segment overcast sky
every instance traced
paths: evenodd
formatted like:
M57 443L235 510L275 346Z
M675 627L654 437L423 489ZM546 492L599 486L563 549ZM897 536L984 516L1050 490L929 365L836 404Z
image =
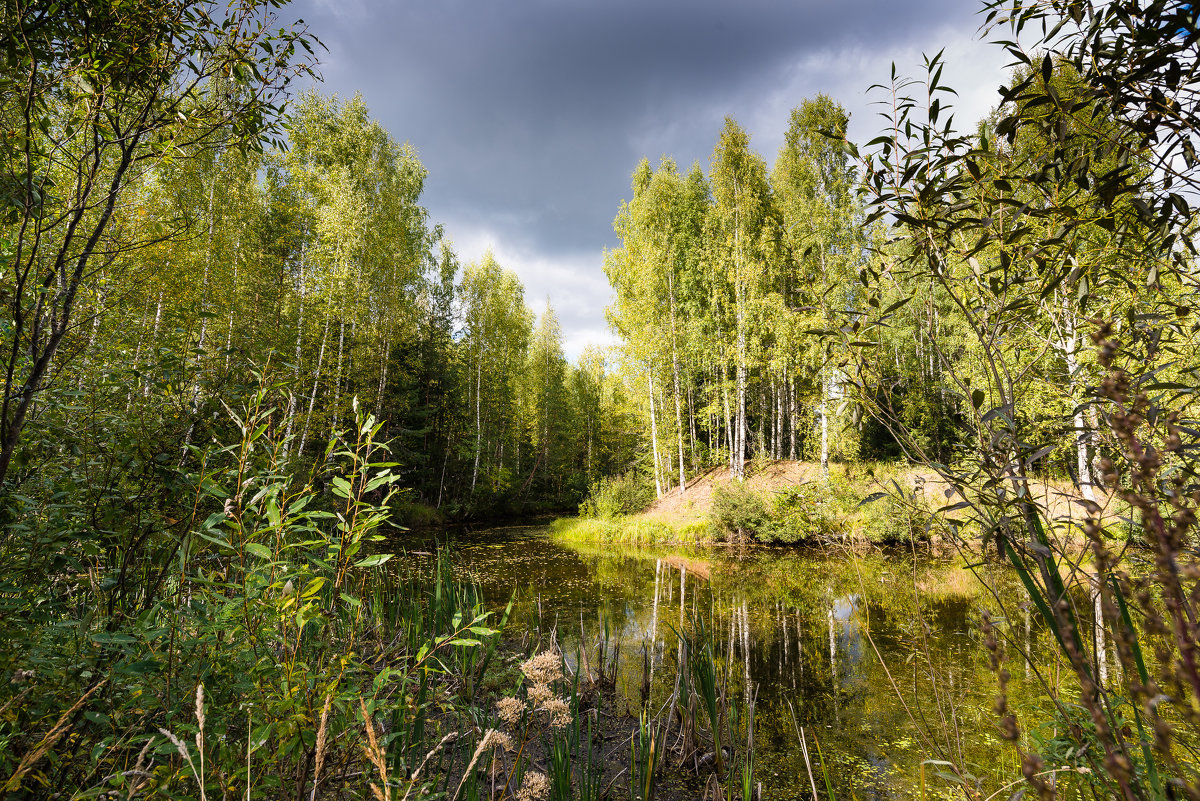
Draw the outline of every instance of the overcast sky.
M548 296L561 321L567 358L574 359L585 345L612 343L603 315L611 294L602 269L603 248L617 245L611 224L638 160L671 155L685 169L697 160L706 170L725 115L732 115L751 135L752 146L771 164L779 150L791 108L823 91L851 112L851 138L863 142L877 134L881 124L867 87L888 80L892 61L901 73L920 75L922 54L946 50L944 79L960 92L956 120L973 123L995 104L1005 61L1000 48L978 41L979 4L971 0L744 0L740 2L641 0L301 0L284 11L302 17L329 49L322 56L323 91L348 96L361 91L372 113L398 140L412 143L429 173L423 200L434 222L443 223L464 265L491 247L500 263L520 275L530 307L540 315Z

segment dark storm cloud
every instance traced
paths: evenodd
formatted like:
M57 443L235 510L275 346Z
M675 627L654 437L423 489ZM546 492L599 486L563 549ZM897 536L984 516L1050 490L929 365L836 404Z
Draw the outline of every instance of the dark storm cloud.
M974 3L961 0L909 3L850 0L835 2L755 0L740 3L543 0L459 0L385 3L304 0L297 10L326 44L324 91L362 92L373 112L397 138L414 144L430 174L424 199L435 219L445 222L460 244L494 238L498 250L526 263L522 273L535 309L549 292L569 334L573 328L602 329L601 309L607 294L599 264L602 247L613 244L611 222L638 158L671 154L685 166L698 159L705 168L724 116L731 113L755 135L755 145L770 163L782 137L788 109L821 90L832 94L860 117L866 114L861 91L888 74L863 75L865 64L886 70L887 53L941 46L929 34L949 31L968 38L978 25ZM540 280L555 261L572 267L545 281Z

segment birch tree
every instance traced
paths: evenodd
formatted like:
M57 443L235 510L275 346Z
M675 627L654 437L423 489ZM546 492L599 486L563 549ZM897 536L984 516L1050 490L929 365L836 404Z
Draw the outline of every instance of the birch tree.
M713 268L726 273L731 287L734 330L735 401L730 469L737 478L744 479L747 444L747 388L756 332L755 324L760 314L768 266L778 234L765 163L749 146L749 137L732 118L727 118L713 153L710 174L714 202L711 208L712 239L710 244Z

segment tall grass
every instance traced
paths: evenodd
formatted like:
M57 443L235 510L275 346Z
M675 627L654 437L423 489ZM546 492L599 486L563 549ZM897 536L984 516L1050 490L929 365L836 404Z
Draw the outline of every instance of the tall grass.
M664 544L700 544L714 541L714 533L709 524L702 521L691 521L675 524L662 521L636 517L588 518L558 518L549 525L552 538L564 542L619 544L630 546L646 546Z

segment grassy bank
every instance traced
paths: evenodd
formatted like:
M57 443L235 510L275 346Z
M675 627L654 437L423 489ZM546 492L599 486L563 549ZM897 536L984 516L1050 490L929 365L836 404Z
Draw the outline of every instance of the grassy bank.
M928 539L933 507L926 491L925 478L910 468L882 463L832 466L827 481L821 474L819 464L759 461L748 465L746 481L738 481L723 469L711 469L689 482L684 492L673 491L649 503L643 510L630 514L597 514L594 510L614 507L601 498L583 505L581 517L556 520L550 528L555 537L565 541L640 545L663 544L708 544L731 541L782 544L815 544L831 542L894 543Z
M557 520L551 530L563 541L631 544L711 544L730 541L786 545L858 544L884 545L935 544L948 538L946 515L937 513L959 499L934 473L905 464L878 462L831 465L827 478L815 462L759 461L748 463L745 481L739 481L723 468L712 468L689 481L684 492L674 489L655 500L652 489L632 488L629 477L593 488L593 495L580 509L580 517ZM1078 540L1082 511L1077 492L1067 483L1034 482L1039 504L1048 511L1050 527L1063 541ZM1105 497L1105 520L1118 521L1121 503ZM961 535L968 523L959 521ZM641 498L640 504L631 505L631 500Z
M720 533L714 531L710 523L701 520L672 522L635 516L617 516L610 518L590 518L584 517L560 518L553 521L550 526L552 536L562 541L586 543L605 543L638 546L665 544L703 544L721 541Z

